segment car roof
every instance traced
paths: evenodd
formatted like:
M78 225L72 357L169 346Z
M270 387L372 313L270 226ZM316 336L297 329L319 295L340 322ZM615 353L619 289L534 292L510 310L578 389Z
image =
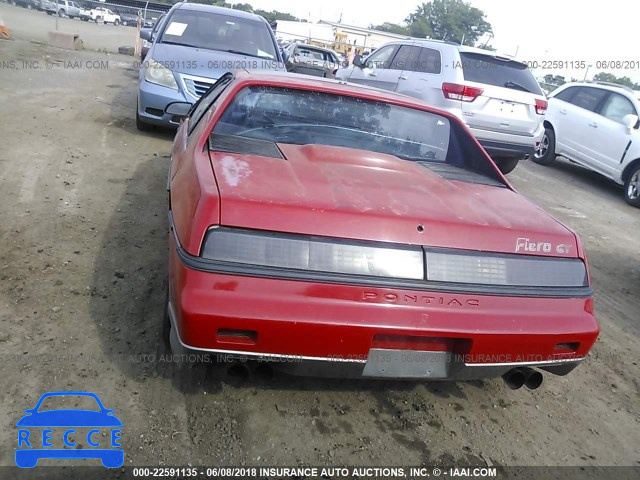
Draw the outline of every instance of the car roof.
M598 88L604 90L620 93L626 94L627 98L632 98L636 100L640 100L634 90L624 85L617 84L610 82L590 81L586 81L580 82L567 82L560 87L563 89L573 86L578 86Z
M181 10L186 10L215 13L232 17L248 19L250 20L266 22L264 18L256 14L228 8L195 3L185 3L184 2L175 4L174 9Z
M307 47L311 49L315 49L327 52L335 53L334 51L328 48L323 47L315 45L304 43L292 43L291 45L295 44L296 46Z
M384 102L400 103L409 107L413 106L450 118L456 118L452 114L436 108L424 101L390 91L347 82L340 80L281 71L252 71L240 70L233 73L236 80L247 84L256 83L276 86L297 87L304 89L318 89L325 92L340 95L363 96L369 99Z

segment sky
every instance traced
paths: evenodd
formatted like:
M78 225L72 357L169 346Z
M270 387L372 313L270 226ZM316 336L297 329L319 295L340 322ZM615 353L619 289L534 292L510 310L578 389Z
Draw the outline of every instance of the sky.
M493 28L494 37L489 44L501 52L516 55L518 59L541 64L554 61L573 62L576 67L584 61L585 65L592 65L587 69L578 68L536 69L533 73L538 77L548 73L583 79L589 79L600 71L607 71L618 76L628 76L634 81L640 84L640 51L637 33L640 29L640 2L633 0L608 0L604 3L573 0L466 0L473 6L482 10ZM423 2L412 0L319 0L307 3L299 0L240 0L257 8L282 11L315 22L321 19L336 21L342 16L343 23L362 26L387 22L400 23ZM625 69L603 68L602 61L629 61Z

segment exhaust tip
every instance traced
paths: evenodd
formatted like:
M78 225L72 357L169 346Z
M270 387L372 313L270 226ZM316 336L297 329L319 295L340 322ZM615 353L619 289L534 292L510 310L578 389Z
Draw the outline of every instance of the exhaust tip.
M525 383L526 379L525 372L520 369L515 368L509 371L502 376L503 379L508 387L513 390L516 390L522 387Z
M543 382L543 376L541 372L535 370L531 370L528 375L525 382L526 387L531 390L535 390L541 386Z

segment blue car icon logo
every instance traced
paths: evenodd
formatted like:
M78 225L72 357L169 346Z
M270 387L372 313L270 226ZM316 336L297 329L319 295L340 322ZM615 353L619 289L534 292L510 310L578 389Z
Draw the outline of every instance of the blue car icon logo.
M48 392L42 395L34 408L25 410L26 415L17 422L18 432L18 447L15 451L15 461L17 466L23 468L32 468L36 466L39 459L100 459L104 467L111 468L121 467L124 462L124 452L121 446L121 428L123 424L114 414L114 410L106 409L95 393L76 391ZM63 396L65 401L80 403L90 406L94 409L78 408L68 408L46 409L43 403L49 404Z

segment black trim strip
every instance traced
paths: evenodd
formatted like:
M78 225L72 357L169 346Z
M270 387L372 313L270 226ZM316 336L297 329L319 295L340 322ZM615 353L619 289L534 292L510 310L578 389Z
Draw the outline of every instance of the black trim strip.
M204 272L232 275L320 283L382 288L393 288L444 293L471 294L478 294L492 296L564 298L590 298L593 294L593 290L590 286L558 289L551 287L520 287L493 285L458 284L441 282L431 282L424 280L417 280L359 276L338 273L310 271L243 264L210 260L194 256L186 252L182 247L175 231L171 212L169 212L169 221L177 246L177 252L183 264L188 268Z
M624 151L620 161L620 164L622 164L630 147L632 143L632 142L630 139Z

